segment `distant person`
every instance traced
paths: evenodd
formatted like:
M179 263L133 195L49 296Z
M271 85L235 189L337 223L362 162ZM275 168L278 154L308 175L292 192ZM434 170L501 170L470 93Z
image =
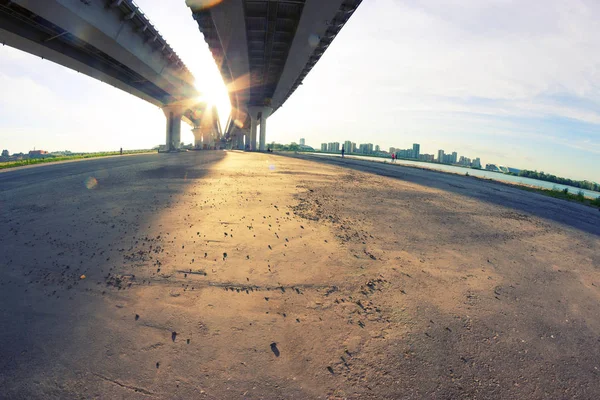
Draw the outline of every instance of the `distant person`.
M341 157L344 158L345 150L344 145L342 145L341 152Z
M396 158L396 157L395 153L392 153L391 155L392 163L394 163Z
M120 155L124 154L123 153L123 150L121 146L120 151Z

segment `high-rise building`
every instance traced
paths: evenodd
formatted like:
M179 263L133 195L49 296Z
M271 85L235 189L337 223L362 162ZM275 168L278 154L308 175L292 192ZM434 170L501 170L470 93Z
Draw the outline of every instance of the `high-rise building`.
M347 141L344 142L344 149L346 153L352 153L352 142L347 140Z
M321 146L321 151L323 152L327 152L328 150L328 144L326 143L322 143Z
M300 138L299 144L303 146L305 145L305 138Z
M442 149L438 150L438 156L437 160L439 163L443 163L444 161L444 150L440 150Z
M359 147L359 153L364 154L372 154L373 152L373 144L369 143L365 144L360 144Z
M413 150L412 148L413 153L412 154L412 158L419 159L420 151L420 144L416 143L413 144Z
M451 163L457 163L457 161L458 157L457 152L452 152L451 161Z
M9 157L9 151L5 149L5 150L2 151L1 156L4 157Z
M472 163L472 167L481 169L481 162L479 157L477 157Z
M377 145L375 147L375 152L380 152L380 147L381 146Z
M351 152L353 153L356 153L357 151L357 147L355 142L352 142L351 145L351 150L352 148Z

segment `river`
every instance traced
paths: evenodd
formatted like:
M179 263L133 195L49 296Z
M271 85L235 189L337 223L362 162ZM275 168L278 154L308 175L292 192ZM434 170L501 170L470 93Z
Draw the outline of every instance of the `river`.
M593 191L565 185L525 177L515 176L481 169L475 169L451 165L398 159L395 164L405 165L434 170L459 174L466 174L467 172L472 176L485 178L503 182L520 184L545 189L555 189L562 190L567 187L570 193L575 194L582 190L585 197L595 199L600 197L600 192ZM392 159L377 157L352 155L345 157L380 162L385 162L390 163ZM311 153L320 156L342 157L338 154L316 153Z

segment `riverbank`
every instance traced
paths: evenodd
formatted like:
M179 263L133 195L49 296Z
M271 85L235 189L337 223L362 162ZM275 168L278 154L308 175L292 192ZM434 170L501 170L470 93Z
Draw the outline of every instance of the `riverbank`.
M70 156L62 156L41 158L37 158L4 162L0 162L0 170L4 169L20 167L41 164L76 160L111 156L137 154L154 153L157 151L153 150L124 150L122 154L118 151L79 154Z

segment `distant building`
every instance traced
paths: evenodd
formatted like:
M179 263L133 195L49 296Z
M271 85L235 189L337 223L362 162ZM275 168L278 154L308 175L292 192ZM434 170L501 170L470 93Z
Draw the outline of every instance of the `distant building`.
M347 140L347 141L344 142L344 149L346 153L352 153L353 151L353 149L352 142Z
M357 147L355 142L352 142L351 145L351 151L352 153L356 153L357 151Z
M323 152L327 152L328 148L327 149L328 145L327 143L322 143L321 146L321 151Z
M300 146L304 146L305 144L305 138L300 138L299 142Z
M330 142L329 144L328 142L328 147L327 151L332 153L336 153L340 152L340 143L338 142Z
M2 151L1 156L4 157L9 157L9 151L5 149L5 150Z
M29 151L29 158L44 158L44 156L48 154L48 152L44 150L31 150L33 151Z
M381 146L377 145L375 147L375 152L380 152L380 147Z
M359 147L359 153L364 154L372 154L373 152L373 144L369 143L365 144L360 144Z
M444 150L440 150L442 149L438 150L438 155L437 160L439 163L443 163L444 161Z
M309 152L315 151L313 147L305 145L301 145L300 143L299 148L302 151L311 151Z
M475 159L471 164L472 167L476 168L481 169L481 162L479 157L477 158L475 158Z
M412 154L412 158L419 159L420 153L420 144L416 143L413 144Z
M452 152L451 156L451 160L450 162L454 164L456 164L458 160L458 157L457 152Z
M491 171L497 172L501 172L499 168L494 164L486 164L486 165L485 169Z
M389 149L389 153L392 154L396 152L396 149L394 147L390 147Z

